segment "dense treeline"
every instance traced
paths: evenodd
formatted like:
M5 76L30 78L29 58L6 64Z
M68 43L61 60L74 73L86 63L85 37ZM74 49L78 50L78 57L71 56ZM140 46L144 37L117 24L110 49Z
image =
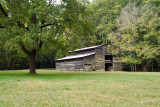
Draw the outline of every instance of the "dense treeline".
M95 0L89 7L93 12L93 19L96 24L96 30L95 34L99 41L99 43L105 43L110 44L110 49L114 55L121 56L124 67L123 65L124 70L139 71L150 71L159 70L160 64L159 60L160 56L160 4L159 6L160 2L159 0Z
M94 0L90 3L86 0L62 0L63 2L57 5L53 5L53 1L49 0L50 5L44 0L40 2L38 0L32 1L21 1L13 0L11 3L6 0L2 0L0 3L0 55L0 69L28 69L31 64L34 60L36 57L36 68L54 68L55 64L54 60L67 54L68 51L78 48L100 44L109 44L109 50L112 50L113 55L121 56L123 62L123 66L124 70L139 71L154 71L160 69L160 5L160 0ZM33 61L28 61L32 59ZM41 14L43 13L47 15Z

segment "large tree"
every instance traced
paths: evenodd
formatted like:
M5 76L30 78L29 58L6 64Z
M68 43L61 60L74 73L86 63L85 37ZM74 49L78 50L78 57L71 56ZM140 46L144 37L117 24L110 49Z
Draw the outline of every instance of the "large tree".
M146 71L149 65L156 57L157 56L159 56L160 49L159 34L160 36L159 30L160 32L160 20L158 14L155 10L151 5L145 5L141 7L136 6L136 3L129 3L126 7L122 9L120 16L118 17L117 24L117 29L118 27L117 33L114 33L110 35L110 40L112 41L113 49L113 53L117 54L117 53L121 52L122 61L126 63L132 64L131 65L131 69L135 71L137 67L136 68L136 64L143 64L144 71L145 69Z
M77 0L62 0L60 4L59 3L58 5L56 0L1 0L0 3L0 32L3 32L3 35L5 35L9 37L13 44L18 44L23 52L29 57L30 63L30 74L35 74L36 72L35 68L36 58L37 53L46 43L47 45L50 40L56 41L60 38L66 39L67 35L66 31L71 32L77 32L75 31L81 29L82 32L85 32L85 26L87 30L88 28L87 19L85 19L86 12L86 8L85 7L84 2ZM85 34L80 34L82 35L78 35L78 36L82 36Z

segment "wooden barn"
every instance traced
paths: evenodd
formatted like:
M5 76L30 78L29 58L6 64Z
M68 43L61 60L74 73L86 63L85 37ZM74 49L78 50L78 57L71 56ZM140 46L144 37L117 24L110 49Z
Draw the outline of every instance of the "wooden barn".
M114 55L108 54L111 52L107 52L107 45L99 45L97 46L89 47L75 50L72 52L73 51L69 51L69 56L63 57L65 58L57 59L56 62L56 68L57 70L72 71L113 71L122 71L122 66L120 58L116 57L112 56Z

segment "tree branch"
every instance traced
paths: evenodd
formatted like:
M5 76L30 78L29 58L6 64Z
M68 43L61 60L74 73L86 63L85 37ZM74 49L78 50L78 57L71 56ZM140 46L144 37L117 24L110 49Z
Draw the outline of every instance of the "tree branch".
M27 31L31 31L30 30L27 26L26 29L25 26L18 21L19 22L17 22L19 27L21 27L27 30Z
M0 3L0 9L3 14L6 18L9 18L6 12ZM24 28L28 31L31 30L27 27L26 29L23 24L21 24L18 20L17 24L18 22L18 26ZM0 28L4 28L6 27L0 26Z
M31 57L32 55L36 56L37 52L36 48L35 50L34 48L31 52Z
M30 56L31 54L31 52L27 50L22 42L18 44L20 45L22 51L25 53Z
M39 27L42 29L49 26L53 25L55 24L46 24L42 26Z
M44 42L40 41L39 46L39 48L42 48L43 43Z
M6 27L0 26L0 28L4 28Z
M8 15L0 3L0 9L3 14L7 19L8 17Z
M33 24L37 24L37 19L36 14L33 14L32 18L32 22Z
M38 51L42 48L43 42L41 40L39 43L39 49L36 51Z

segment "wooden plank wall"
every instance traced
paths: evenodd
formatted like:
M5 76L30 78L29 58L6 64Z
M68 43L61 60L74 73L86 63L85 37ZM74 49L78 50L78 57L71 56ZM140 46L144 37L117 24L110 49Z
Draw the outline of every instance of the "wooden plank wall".
M83 71L83 59L79 59L77 60L73 60L58 62L56 62L56 68L57 70L70 71Z
M95 55L90 55L92 56L85 57L83 58L84 64L84 71L95 71Z
M121 58L119 57L113 57L113 70L116 71L122 71L122 65Z
M96 48L96 56L95 54L96 65L95 69L99 71L105 71L105 55L104 54L105 50L103 48L103 46L101 47Z

